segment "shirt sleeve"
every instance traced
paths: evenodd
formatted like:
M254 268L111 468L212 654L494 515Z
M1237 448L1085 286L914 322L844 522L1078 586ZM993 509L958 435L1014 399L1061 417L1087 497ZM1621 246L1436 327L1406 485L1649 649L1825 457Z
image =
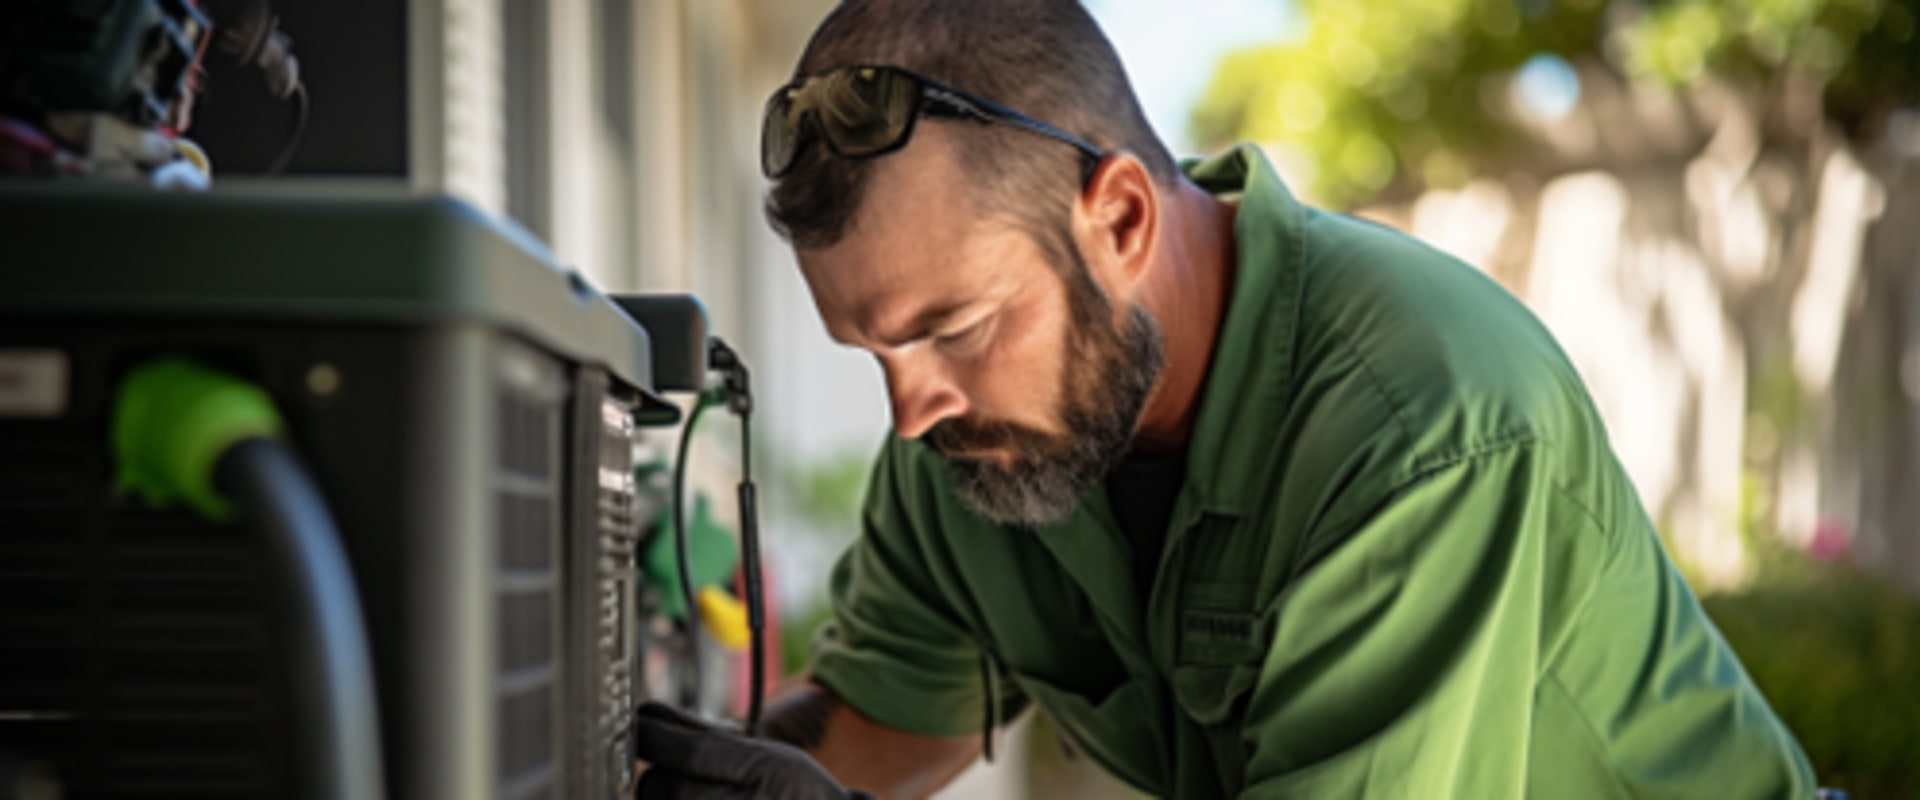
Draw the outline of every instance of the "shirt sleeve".
M1394 493L1276 599L1274 639L1249 704L1244 736L1249 745L1247 797L1518 797L1525 794L1526 748L1541 620L1540 575L1545 527L1549 524L1548 491L1534 474L1531 447L1523 442L1431 470Z
M995 659L987 658L944 587L928 538L940 532L925 529L938 522L929 493L934 485L909 473L913 460L896 439L882 450L869 483L861 536L840 559L830 577L832 616L816 636L811 675L856 709L876 721L910 733L947 738L978 733L1016 715L1023 702Z
M1276 601L1275 635L1248 707L1245 740L1250 744L1246 796L1263 798L1344 797L1491 798L1547 794L1564 797L1697 796L1785 797L1812 795L1806 762L1663 555L1651 530L1635 526L1614 530L1553 480L1539 442L1521 442L1429 470L1391 495Z

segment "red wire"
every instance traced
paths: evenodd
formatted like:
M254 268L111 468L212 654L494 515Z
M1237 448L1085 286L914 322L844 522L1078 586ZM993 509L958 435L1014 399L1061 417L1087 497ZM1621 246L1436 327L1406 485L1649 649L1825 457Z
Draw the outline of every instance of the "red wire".
M36 127L16 118L0 116L0 174L29 175L38 172L38 167L57 153L57 147L50 137Z
M56 146L50 137L32 125L12 117L0 117L0 137L4 137L9 143L24 148L39 156L50 157L56 152Z
M203 67L205 55L212 40L213 25L209 25L201 30L194 54L187 67L187 79L183 97L175 100L169 107L169 117L161 130L170 137L176 138L185 132L174 126L174 117L181 103L187 103L196 98L204 72ZM199 6L198 0L185 0L188 6L197 10Z

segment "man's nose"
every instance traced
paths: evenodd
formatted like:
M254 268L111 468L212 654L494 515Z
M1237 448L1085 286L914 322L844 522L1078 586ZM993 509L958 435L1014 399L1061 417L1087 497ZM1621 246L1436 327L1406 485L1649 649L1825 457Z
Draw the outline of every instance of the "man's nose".
M910 358L882 361L888 384L896 433L903 438L918 438L941 421L962 416L969 410L966 398L950 374L935 363Z

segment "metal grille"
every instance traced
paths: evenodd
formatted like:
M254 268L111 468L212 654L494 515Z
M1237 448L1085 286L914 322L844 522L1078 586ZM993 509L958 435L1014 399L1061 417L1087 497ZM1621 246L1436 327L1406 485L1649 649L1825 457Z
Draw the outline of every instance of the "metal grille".
M74 442L13 445L0 449L0 656L0 754L50 764L71 796L82 798L264 798L284 793L288 767L283 664L261 551L254 539L229 526L212 526L187 513L153 510L110 499L106 448L84 432Z
M557 381L557 367L530 351L514 347L503 350L501 390L497 406L499 434L495 481L498 569L496 576L497 696L496 776L499 796L511 800L549 795L554 792L557 696L561 660L558 656L560 579L558 565L561 483L554 466L561 462L559 447L565 387Z
M597 714L589 721L597 730L593 730L583 756L604 761L608 781L618 788L624 786L630 776L628 719L634 704L635 647L632 639L636 541L635 494L632 448L635 434L631 405L608 397L600 405L598 454L596 539L602 557L595 560L599 570L595 584L597 596L595 649L599 666Z
M566 718L567 776L563 787L569 796L609 798L627 795L633 768L627 735L633 703L635 647L631 637L635 551L633 448L635 431L632 402L619 397L605 372L583 367L574 373L567 455L569 502L565 543L568 600L567 627Z

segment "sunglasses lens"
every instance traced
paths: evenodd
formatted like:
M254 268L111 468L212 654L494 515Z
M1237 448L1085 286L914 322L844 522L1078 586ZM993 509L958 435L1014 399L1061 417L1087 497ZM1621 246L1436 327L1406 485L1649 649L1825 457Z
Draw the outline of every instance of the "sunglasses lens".
M832 150L842 156L863 157L885 152L900 145L913 121L920 94L919 84L912 76L889 68L853 67L831 72L808 81L799 88L782 89L768 102L763 122L761 141L762 172L769 178L780 178L788 172L807 143L809 125L816 135L823 135Z
M826 135L842 155L858 157L881 152L897 145L904 136L911 121L919 90L913 79L892 70L869 68L853 68L828 76L819 96L818 118Z

